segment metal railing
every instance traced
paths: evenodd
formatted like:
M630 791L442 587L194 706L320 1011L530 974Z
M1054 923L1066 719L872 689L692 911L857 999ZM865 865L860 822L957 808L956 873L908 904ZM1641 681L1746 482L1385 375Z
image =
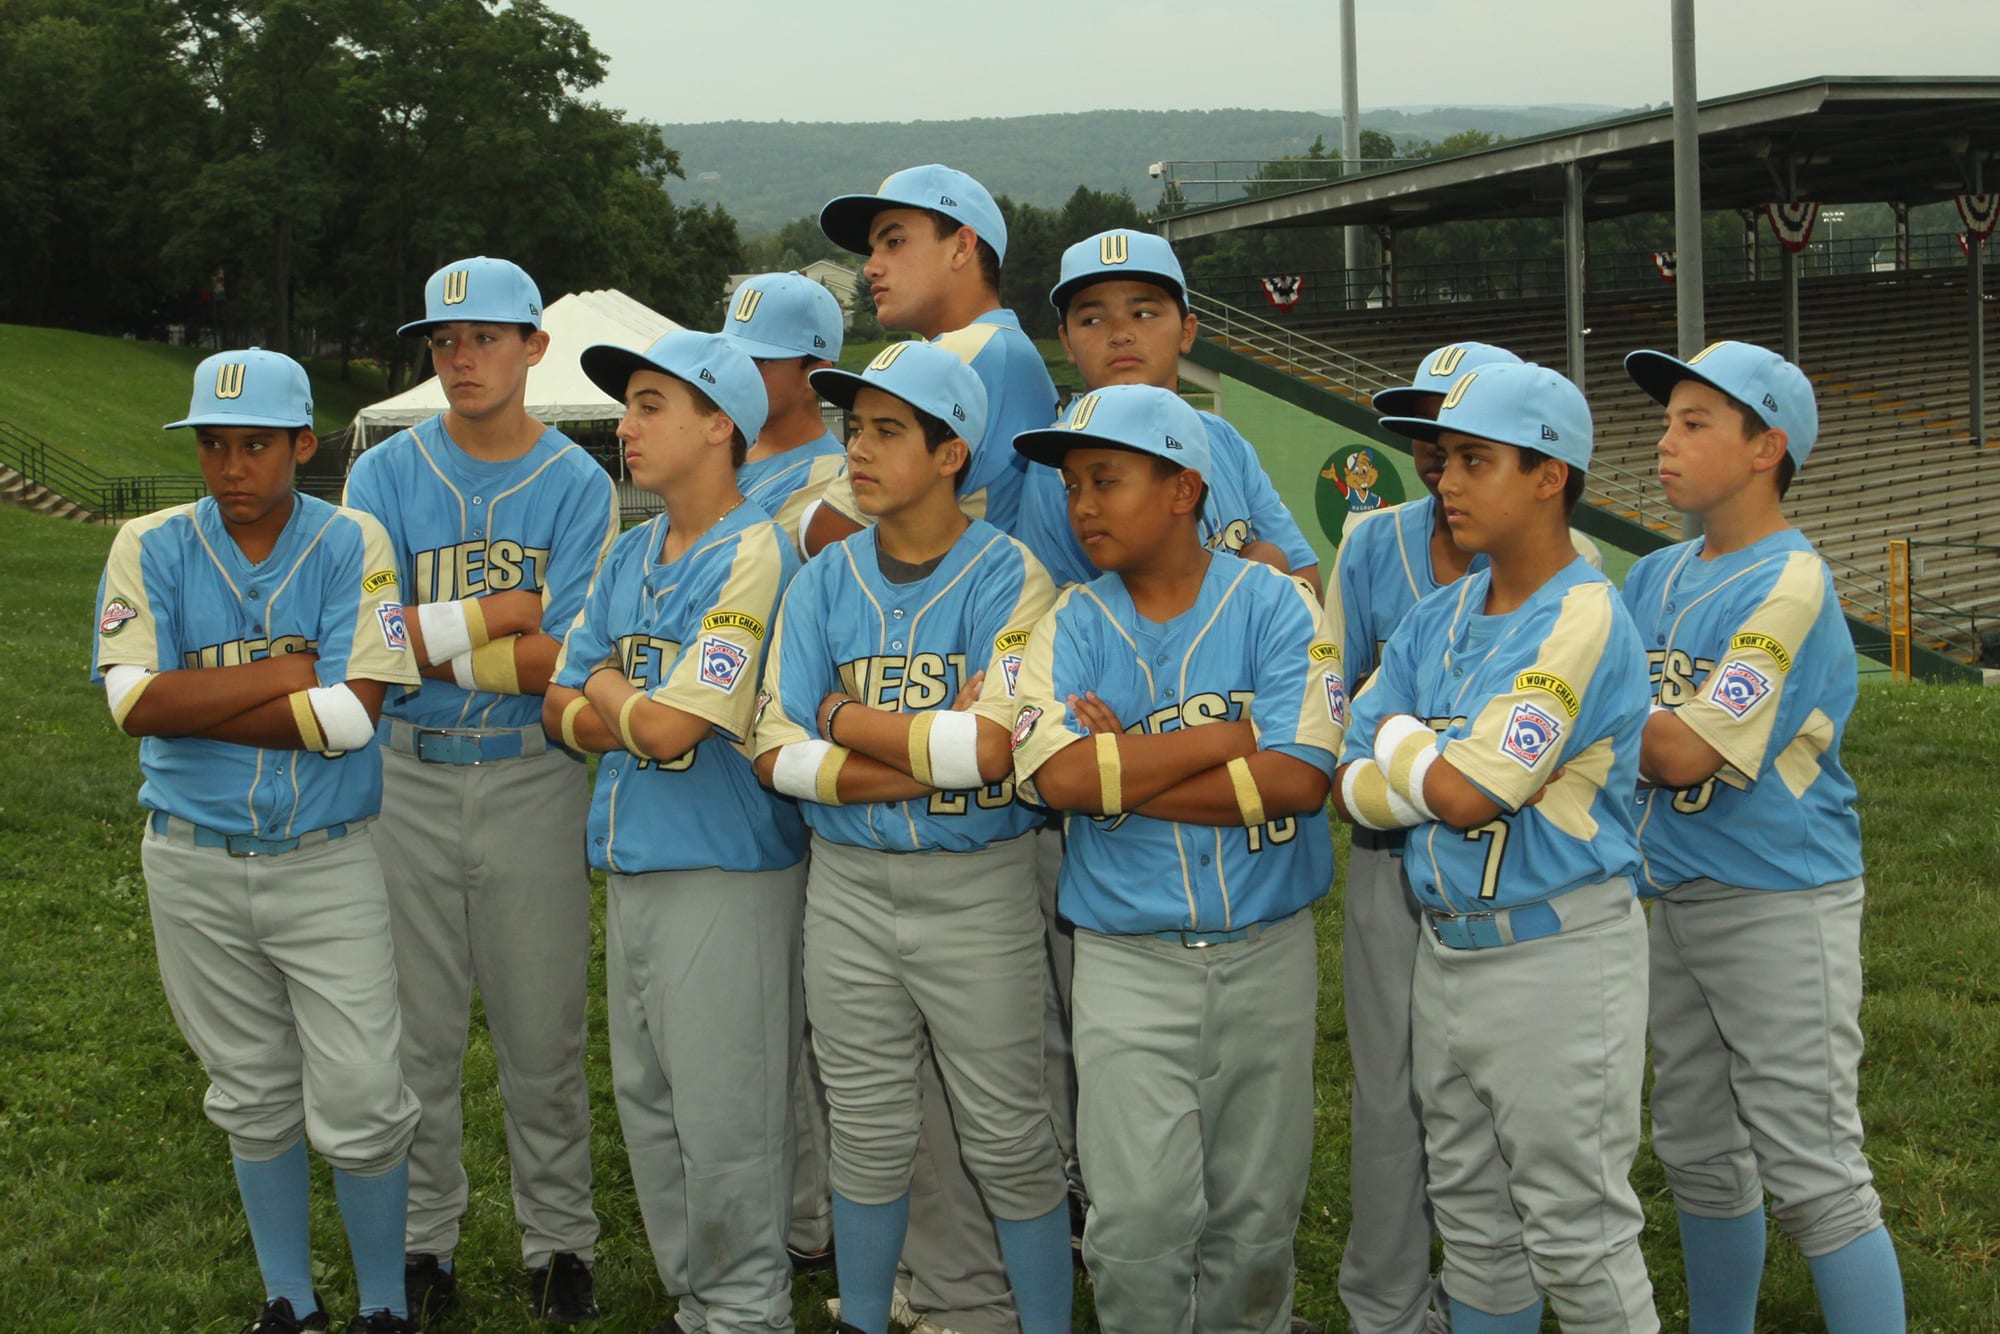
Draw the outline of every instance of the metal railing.
M1153 163L1148 174L1161 182L1162 194L1155 213L1162 215L1233 200L1271 194L1341 179L1345 175L1379 170L1423 160L1409 157L1358 158L1353 161L1361 171L1347 174L1342 158L1296 158L1233 160L1172 160Z
M1277 363L1280 368L1311 382L1316 378L1325 385L1344 384L1362 401L1380 389L1401 385L1407 382L1398 374L1301 334L1275 322L1199 292L1188 291L1189 308L1199 317L1202 335L1237 350L1246 348Z
M126 519L174 505L193 503L207 494L206 484L199 474L106 475L64 451L9 423L0 422L0 463L63 500L79 505L91 518L111 520ZM298 490L336 500L344 485L340 476L300 475L295 482Z

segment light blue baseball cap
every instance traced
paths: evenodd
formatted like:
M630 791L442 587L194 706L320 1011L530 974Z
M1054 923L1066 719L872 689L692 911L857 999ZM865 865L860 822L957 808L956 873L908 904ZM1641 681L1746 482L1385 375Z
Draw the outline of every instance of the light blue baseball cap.
M1183 270L1169 243L1163 237L1130 229L1108 230L1069 246L1063 253L1058 282L1048 297L1059 314L1066 312L1069 301L1081 288L1099 281L1124 279L1151 282L1170 291L1185 304L1186 285Z
M1536 450L1588 473L1593 451L1593 424L1587 400L1569 379L1537 363L1491 364L1457 376L1436 419L1400 416L1383 417L1380 425L1409 438L1436 441L1443 432L1455 432L1506 445Z
M807 356L833 361L840 357L843 343L843 314L836 297L822 285L798 273L784 272L755 275L744 280L735 290L720 333L752 358L774 359Z
M971 228L1004 262L1007 242L1006 223L991 193L980 182L964 172L937 163L900 170L886 178L875 193L839 196L824 205L819 219L823 233L836 244L856 254L870 254L869 230L876 214L885 209L903 207L933 210Z
M587 377L605 394L624 403L633 371L652 370L680 380L699 390L729 417L747 441L755 441L768 416L768 399L762 378L748 354L720 335L675 329L654 342L642 353L616 345L600 344L586 348L578 360Z
M1486 365L1521 364L1522 359L1511 351L1494 345L1476 342L1458 342L1438 348L1424 357L1411 385L1381 390L1374 394L1371 401L1375 409L1386 417L1415 415L1419 398L1429 394L1446 395L1455 381L1466 372Z
M310 383L304 368L288 355L256 348L222 352L204 359L195 369L189 411L184 419L167 424L166 429L203 426L309 428L313 426L313 401Z
M1151 385L1121 384L1100 388L1075 400L1066 416L1055 426L1020 433L1014 437L1014 449L1035 463L1058 468L1070 449L1111 446L1160 457L1207 477L1212 467L1209 436L1198 414L1177 393Z
M809 380L820 396L842 409L851 410L862 387L876 388L949 424L975 453L983 440L987 422L987 398L983 384L965 361L946 348L915 340L888 344L860 374L829 368L812 371Z
M1768 427L1786 432L1787 452L1796 467L1803 465L1817 439L1818 417L1815 394L1809 379L1800 368L1770 349L1741 341L1718 341L1685 362L1660 351L1640 350L1629 353L1623 362L1630 378L1651 397L1665 405L1670 399L1674 385L1685 378L1707 384L1744 405Z
M542 302L538 287L520 266L508 260L479 256L448 263L425 282L425 317L405 324L397 332L402 335L419 334L438 324L454 322L525 324L542 328Z

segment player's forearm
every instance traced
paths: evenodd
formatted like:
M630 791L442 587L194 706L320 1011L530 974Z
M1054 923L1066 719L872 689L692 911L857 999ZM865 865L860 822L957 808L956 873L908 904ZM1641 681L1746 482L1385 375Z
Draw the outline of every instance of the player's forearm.
M266 749L307 750L318 752L357 748L330 744L326 722L311 711L312 705L297 700L294 693L261 704L197 734L200 738ZM365 713L367 725L372 727L379 718L386 687L381 681L354 680L344 684ZM302 712L315 734L309 738L302 730ZM364 738L355 736L347 739L364 746Z
M1067 745L1044 762L1033 774L1033 781L1044 802L1052 808L1090 814L1106 814L1135 809L1196 774L1256 752L1254 731L1248 722L1226 722L1187 727L1163 734L1098 734Z
M815 512L807 528L805 536L805 547L808 557L814 556L825 547L861 530L862 526L823 502Z
M1202 770L1138 806L1138 813L1159 819L1221 827L1241 827L1249 824L1248 814L1262 814L1260 823L1318 811L1325 805L1329 784L1326 775L1315 766L1288 755L1261 751L1244 760L1248 779L1254 786L1254 795L1246 794L1228 765ZM1256 802L1256 808L1246 813L1245 798Z
M1463 829L1475 828L1507 814L1507 810L1477 787L1446 760L1441 758L1432 763L1424 778L1422 796L1440 823Z
M233 666L177 669L155 673L123 720L123 729L131 736L193 736L296 691L317 687L316 653L281 654Z
M521 634L515 641L513 652L518 689L516 693L530 695L545 693L554 677L561 650L560 641L546 634L533 632Z
M713 733L713 725L700 717L646 697L645 693L630 683L615 667L593 672L583 691L599 721L610 731L617 747L646 758L671 759L684 754Z
M937 790L920 782L908 774L866 755L851 754L840 769L836 789L842 804L877 803L909 800L927 796Z
M542 725L549 738L574 750L596 753L603 753L622 748L622 743L580 691L570 687L551 685L543 697ZM567 735L564 729L565 720L568 724Z
M1640 776L1656 785L1676 788L1696 786L1715 776L1726 764L1725 757L1670 710L1661 710L1651 714L1643 729L1640 759Z
M824 800L816 792L824 792L823 782L832 782L834 796L841 805L909 800L929 795L934 789L917 782L914 778L868 756L857 754L815 739L769 749L756 757L752 767L761 784L803 800ZM817 783L811 771L804 775L805 781L792 786L779 772L779 764L787 751L806 755L808 769L819 768ZM815 758L814 749L819 748L823 753Z
M404 621L410 644L421 667L447 668L450 660L485 644L512 635L531 635L541 631L541 594L525 590L512 590L447 603L409 604L404 607Z

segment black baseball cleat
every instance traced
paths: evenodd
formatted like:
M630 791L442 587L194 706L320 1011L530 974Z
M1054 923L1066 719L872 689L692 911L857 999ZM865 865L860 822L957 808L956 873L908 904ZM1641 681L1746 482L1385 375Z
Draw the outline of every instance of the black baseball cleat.
M791 1266L795 1274L832 1269L835 1264L834 1242L830 1239L821 1248L809 1251L787 1244L787 1251Z
M531 1309L537 1318L555 1324L576 1324L598 1319L601 1313L594 1295L594 1282L589 1265L572 1252L561 1252L552 1256L548 1264L528 1273Z
M257 1318L245 1327L244 1334L303 1334L308 1331L326 1331L330 1329L330 1320L315 1293L315 1303L320 1307L304 1318L298 1317L290 1300L283 1297L275 1298L266 1303Z
M405 1254L405 1286L406 1304L412 1329L427 1329L439 1321L456 1305L456 1278L452 1271L444 1268L436 1254Z
M368 1313L356 1315L347 1328L347 1334L417 1334L420 1325L408 1318L396 1316L385 1307Z

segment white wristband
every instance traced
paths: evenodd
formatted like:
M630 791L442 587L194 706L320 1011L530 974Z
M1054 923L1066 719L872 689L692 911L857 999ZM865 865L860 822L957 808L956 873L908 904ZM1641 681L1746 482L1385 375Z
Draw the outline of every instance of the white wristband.
M818 801L818 775L822 763L833 747L825 740L815 738L780 746L773 772L772 786L779 792L800 800Z
M1438 757L1435 730L1414 716L1398 714L1387 718L1377 734L1375 748L1375 763L1386 780L1391 800L1412 811L1424 822L1437 819L1423 795L1424 779L1428 770ZM1398 772L1397 762L1400 755L1403 772Z
M985 786L978 765L978 718L970 712L943 711L937 714L928 738L928 752L934 785L941 791L963 791Z
M1425 818L1389 789L1379 770L1364 760L1343 766L1341 777L1341 803L1357 825L1376 830L1390 830L1410 828L1425 822ZM1379 784L1384 807L1371 809L1372 802L1358 790L1363 783L1371 785Z
M448 660L455 684L470 693L479 689L471 649L455 655Z
M1657 702L1650 704L1648 718L1659 713L1670 713L1673 711L1671 707Z
M103 674L109 708L114 720L123 726L127 702L147 681L154 673L148 669L134 664L119 664L106 669Z
M417 608L419 626L429 662L434 665L448 661L470 652L474 645L464 606L460 601L419 604Z
M363 704L345 682L329 687L318 687L307 690L307 698L320 724L326 743L327 752L343 752L364 748L375 735L375 726Z

